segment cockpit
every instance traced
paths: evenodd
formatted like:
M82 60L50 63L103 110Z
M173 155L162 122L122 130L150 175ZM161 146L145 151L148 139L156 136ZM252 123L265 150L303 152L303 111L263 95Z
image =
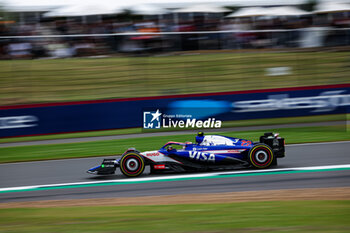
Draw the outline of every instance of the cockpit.
M209 146L224 145L231 146L235 145L235 142L237 142L239 140L235 141L236 140L235 139L227 137L215 135L210 135L204 136L204 134L200 132L196 137L197 146L198 145L203 146Z

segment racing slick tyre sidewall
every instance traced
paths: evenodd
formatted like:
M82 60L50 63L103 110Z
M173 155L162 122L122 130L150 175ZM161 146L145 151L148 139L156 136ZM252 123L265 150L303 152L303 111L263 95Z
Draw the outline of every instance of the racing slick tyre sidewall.
M141 155L136 152L129 152L124 155L123 156L120 161L120 169L123 174L128 177L136 177L142 174L145 168L145 163L144 159Z
M250 149L249 154L249 161L252 166L256 168L267 168L273 164L274 158L273 152L271 148L268 146L264 144L258 144L256 145Z

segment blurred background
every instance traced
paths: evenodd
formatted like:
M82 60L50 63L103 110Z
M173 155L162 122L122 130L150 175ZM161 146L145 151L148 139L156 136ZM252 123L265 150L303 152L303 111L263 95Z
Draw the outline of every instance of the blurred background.
M4 105L144 96L243 90L280 87L289 87L324 84L336 84L349 82L350 58L349 52L350 38L350 1L307 0L287 1L268 0L264 1L255 0L251 1L236 0L230 1L189 1L157 0L151 1L133 0L121 3L107 0L93 1L51 1L1 0L0 5L0 60L0 104Z
M162 232L166 229L175 232L233 232L236 228L241 232L349 232L349 200L349 187L350 89L350 0L83 0L0 0L0 195L0 232ZM129 148L145 151L159 149L168 141L194 141L195 130L258 141L265 132L278 132L290 144L308 143L303 145L287 145L286 157L279 162L279 167L287 172L263 172L261 176L241 175L197 181L165 181L159 186L148 183L135 185L134 183L110 186L117 183L116 176L89 178L84 175L86 170L100 162L100 158L87 157L121 155ZM174 195L178 193L234 192L246 190L269 202L249 203L246 194L238 194L245 203L214 205L190 205L152 206L116 208L106 199L107 207L32 208L26 209L25 201L53 200L74 198L74 205L100 204L97 200L76 200L80 198L148 196L144 203L149 204L150 195L164 195ZM186 133L182 127L145 129L159 111L164 114L188 114L204 121L211 119L222 120L222 128L190 128ZM3 194L18 185L24 185L34 192L25 193L25 188L17 187L13 193ZM18 202L19 209L5 209L7 202ZM98 184L98 190L91 186L94 181L106 183L106 190ZM278 188L300 188L300 194L289 190L278 192ZM203 197L193 196L187 203L195 203ZM57 190L53 183L65 185L63 190ZM294 197L312 201L295 202ZM304 188L314 188L307 196ZM312 142L338 142L331 145ZM79 187L77 182L82 182L87 188ZM32 160L32 163L14 163ZM326 191L315 188L333 188ZM256 192L270 189L269 193ZM147 121L146 113L153 118ZM55 201L52 206L61 205Z

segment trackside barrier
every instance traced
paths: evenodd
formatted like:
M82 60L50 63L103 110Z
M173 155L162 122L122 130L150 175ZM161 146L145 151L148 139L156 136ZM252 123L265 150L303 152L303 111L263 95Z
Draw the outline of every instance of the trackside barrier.
M104 100L31 105L5 106L0 107L0 137L6 137L63 133L138 127L143 127L143 110L148 109L160 109L168 113L178 113L187 110L197 118L202 119L210 117L226 121L249 119L306 116L326 114L350 113L350 84L338 84L340 85L315 86L245 91L198 94L165 96L138 98ZM196 110L196 108L206 108L205 113Z

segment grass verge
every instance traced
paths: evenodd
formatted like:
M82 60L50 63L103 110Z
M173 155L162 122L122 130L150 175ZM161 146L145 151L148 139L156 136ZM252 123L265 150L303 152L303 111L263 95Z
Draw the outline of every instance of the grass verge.
M168 141L194 141L194 135L176 135L172 136L162 136L142 138L112 140L106 141L101 141L78 143L43 145L11 147L0 148L0 163L11 162L41 160L58 159L82 157L105 156L119 154L123 153L127 148L134 147L141 151L152 150L158 149ZM327 126L322 127L312 127L286 128L254 131L234 132L224 132L219 134L223 135L249 139L255 141L265 132L272 131L281 133L279 134L286 139L286 143L290 144L294 143L319 142L349 140L350 134L346 129L345 126Z
M349 83L349 51L338 52L330 51L300 51L298 52L268 52L200 54L187 56L137 57L87 58L78 58L43 60L12 60L0 61L0 101L1 105L85 100L164 95L243 90L318 85ZM290 73L279 77L269 74L268 69L276 67L286 67L290 68Z
M193 204L150 206L110 206L78 207L32 208L0 209L0 232L109 232L349 232L350 228L349 217L350 201L281 201L211 204Z

